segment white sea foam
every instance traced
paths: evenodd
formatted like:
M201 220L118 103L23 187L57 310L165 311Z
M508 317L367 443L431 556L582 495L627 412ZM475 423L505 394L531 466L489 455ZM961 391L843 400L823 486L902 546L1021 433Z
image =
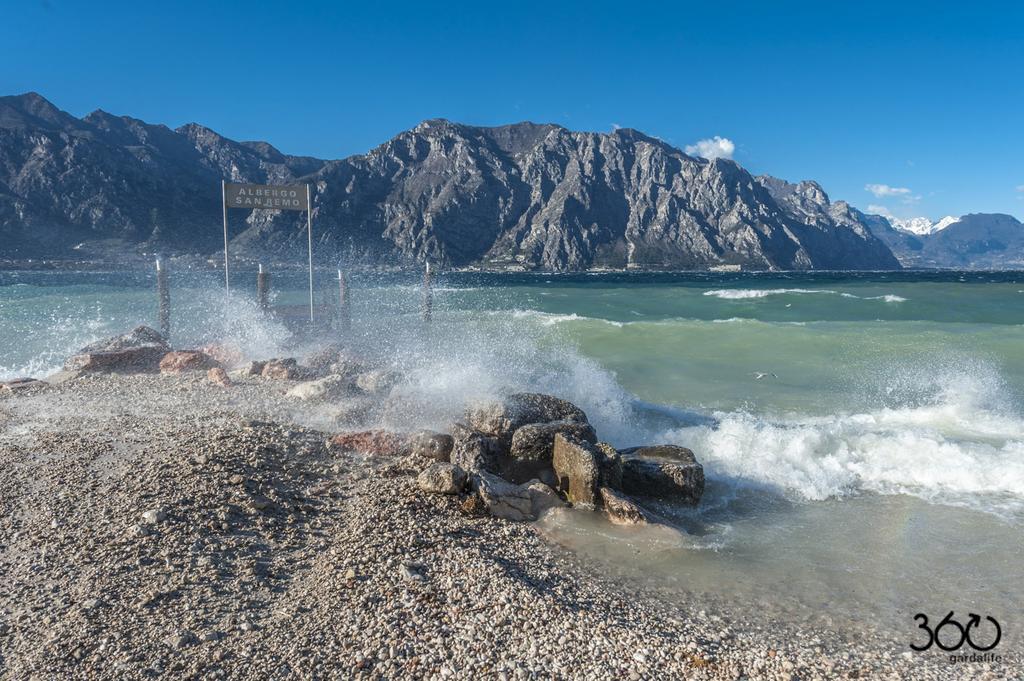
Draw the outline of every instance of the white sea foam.
M726 300L740 300L757 299L780 295L800 295L805 294L838 295L845 298L865 300L881 300L891 303L906 302L906 298L892 294L888 294L877 296L859 296L851 293L825 289L778 288L774 289L716 289L703 292L703 296L711 296Z
M742 487L755 487L806 500L838 498L867 491L883 494L910 494L937 503L965 506L1006 516L1024 517L1024 419L1018 414L993 410L984 391L973 385L970 376L962 376L964 385L940 395L934 403L827 416L786 415L775 418L743 411L713 413L717 423L662 431L661 437L699 451L709 476Z

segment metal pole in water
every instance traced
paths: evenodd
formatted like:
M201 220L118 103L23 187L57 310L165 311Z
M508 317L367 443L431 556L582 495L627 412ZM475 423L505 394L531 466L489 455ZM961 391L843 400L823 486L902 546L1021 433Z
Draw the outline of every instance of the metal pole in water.
M432 299L431 272L430 263L426 262L423 284L423 298L422 317L424 322L430 323L432 314Z
M312 208L310 198L310 187L308 183L306 186L308 247L309 263L309 292L310 314L310 323L312 327L314 319L314 304L313 281L312 231L311 224L311 212Z
M227 214L226 191L226 181L222 179L222 201L223 223L224 253L225 275L225 283L226 295L230 295L230 288L228 244L228 227Z
M161 261L157 258L156 263L158 298L158 314L160 331L164 338L169 340L170 328L170 297L167 271L162 265Z
M259 309L265 313L269 310L269 305L270 272L264 271L262 263L259 266L257 281L257 301Z
M338 269L339 301L339 327L344 332L348 332L350 327L350 314L348 300L347 285L345 277L341 269Z

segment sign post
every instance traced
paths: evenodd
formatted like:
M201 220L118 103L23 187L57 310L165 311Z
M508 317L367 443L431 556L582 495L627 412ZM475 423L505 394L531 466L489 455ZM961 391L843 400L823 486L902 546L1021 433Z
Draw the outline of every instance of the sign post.
M222 192L224 235L225 283L226 292L230 294L228 247L227 208L307 211L310 322L314 320L313 269L312 248L311 197L310 185L283 185L277 186L233 183L222 181Z

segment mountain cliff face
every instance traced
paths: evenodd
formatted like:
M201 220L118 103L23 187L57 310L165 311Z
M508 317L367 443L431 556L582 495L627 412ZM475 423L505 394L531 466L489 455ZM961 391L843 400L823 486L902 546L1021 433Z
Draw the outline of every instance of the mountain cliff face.
M527 123L491 128L464 126L441 120L427 121L363 155L334 161L284 155L266 143L236 143L194 123L174 130L98 111L80 120L66 114L36 94L0 99L0 258L31 254L55 255L81 241L108 239L167 250L211 253L220 242L220 180L265 183L309 182L314 184L314 235L321 255L410 262L429 260L441 265L565 271L595 267L695 268L734 263L755 269L882 269L899 267L890 250L869 231L863 216L843 202L832 203L815 182L791 184L769 177L755 178L733 161L696 159L658 140L628 129L606 134L573 132L557 126ZM294 212L231 212L232 252L281 254L305 244L305 217Z

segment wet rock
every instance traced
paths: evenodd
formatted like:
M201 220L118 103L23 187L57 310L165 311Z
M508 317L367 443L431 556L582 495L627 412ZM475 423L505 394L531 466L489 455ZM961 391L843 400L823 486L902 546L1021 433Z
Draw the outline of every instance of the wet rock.
M141 373L158 371L161 360L167 352L166 347L158 345L148 345L117 350L80 353L68 358L64 366L65 372L80 372Z
M164 374L179 374L187 371L208 370L217 366L216 360L201 351L173 351L165 354L159 364L160 372Z
M598 460L604 457L593 444L562 433L556 433L554 440L553 459L552 463L557 482L557 489L563 493L572 504L584 504L596 506L598 502L598 490L601 480L601 471Z
M407 440L394 432L382 430L371 430L340 433L327 440L329 447L346 451L353 451L371 455L392 457L404 455L408 451Z
M563 433L584 441L596 443L596 435L592 426L586 423L567 421L554 421L546 423L526 424L516 429L512 437L509 455L511 460L505 471L505 477L515 482L520 482L544 476L552 467L555 434Z
M295 358L284 358L267 360L261 368L260 375L266 378L278 380L294 380L300 378L303 372L301 371Z
M450 461L454 440L451 435L427 431L419 431L412 436L409 443L410 451L413 455L438 461Z
M535 517L539 517L543 512L553 508L558 508L566 506L565 502L561 498L556 491L546 484L536 479L523 484L530 496L532 504L532 512Z
M147 326L138 326L128 333L95 342L80 349L77 354L86 354L108 352L115 352L132 348L149 347L160 347L166 352L171 349L163 336L157 331Z
M302 364L314 371L322 374L327 373L330 366L341 358L343 350L340 344L332 343L315 351L303 358Z
M260 361L254 360L242 367L229 373L233 377L260 376L267 363L266 361Z
M486 435L508 437L521 426L533 423L545 423L553 421L567 421L581 423L588 423L585 413L570 402L552 396L536 393L517 393L502 399L477 403L469 406L466 411L466 420L472 428Z
M497 474L501 473L508 463L507 451L501 439L497 437L485 435L460 424L452 426L453 445L450 456L451 463L456 464L468 472L485 471Z
M357 387L367 393L377 395L386 394L399 382L401 375L393 371L380 369L365 372L358 374L355 379L355 383Z
M231 380L224 368L220 367L212 367L207 373L207 380L212 383L224 387L229 387L231 384Z
M622 457L618 451L608 443L598 442L595 446L599 455L597 459L599 467L601 471L601 484L614 489L621 489L622 485Z
M623 450L623 454L630 457L653 451L672 455L672 461L625 458L622 465L622 483L621 488L625 493L636 496L662 499L694 505L699 502L704 490L705 480L702 466L697 462L691 451L685 448L665 445L654 447L642 447Z
M241 350L238 346L232 344L216 343L210 343L200 348L200 351L211 357L215 361L222 366L228 368L232 368L241 366L245 360Z
M612 523L622 525L649 525L650 519L647 513L637 504L626 496L607 487L600 487L599 492L599 497L605 513L608 518Z
M330 375L323 378L298 384L286 392L287 396L306 401L318 401L335 399L352 393L352 384L350 380L343 377Z
M525 521L534 520L547 509L564 505L554 490L536 480L519 485L515 485L497 476L482 470L472 478L474 488L487 511L493 516L510 520Z
M429 493L444 494L458 494L465 486L467 479L466 472L460 467L451 463L437 462L424 469L417 478L417 483L421 490Z

